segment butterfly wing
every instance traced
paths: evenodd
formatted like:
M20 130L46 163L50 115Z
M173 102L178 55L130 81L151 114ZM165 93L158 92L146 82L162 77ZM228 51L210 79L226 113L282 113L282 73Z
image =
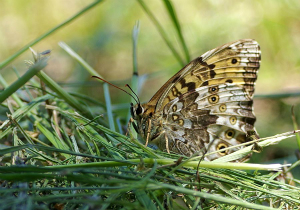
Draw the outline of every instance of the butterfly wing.
M207 52L192 61L176 74L167 81L150 100L148 104L156 105L156 112L162 108L168 103L177 97L188 91L194 90L199 87L215 84L233 83L244 86L245 90L252 96L254 91L254 86L257 76L257 71L260 65L261 53L258 43L254 40L248 39L228 43Z
M246 135L248 131L254 130L255 117L252 109L254 87L260 63L260 51L258 43L253 40L240 40L209 51L191 62L169 80L153 97L149 103L156 100L156 112L162 114L164 131L166 138L160 138L156 143L161 150L168 150L189 156L198 151L198 152L205 148L208 153L247 141ZM213 154L207 158L209 161L239 149L237 148L227 151Z

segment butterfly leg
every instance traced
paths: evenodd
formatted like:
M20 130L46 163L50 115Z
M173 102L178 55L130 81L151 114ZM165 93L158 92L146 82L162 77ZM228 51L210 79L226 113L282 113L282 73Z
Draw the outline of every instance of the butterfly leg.
M129 134L130 130L130 126L133 125L133 127L137 133L139 133L138 130L138 129L135 123L133 118L130 118L130 119L127 126L127 130L125 136L127 136Z
M168 138L166 133L165 133L166 147L167 152L170 153L169 146Z
M147 147L149 140L151 128L151 120L149 117L148 121L148 125L149 125L147 130L147 134L145 146Z

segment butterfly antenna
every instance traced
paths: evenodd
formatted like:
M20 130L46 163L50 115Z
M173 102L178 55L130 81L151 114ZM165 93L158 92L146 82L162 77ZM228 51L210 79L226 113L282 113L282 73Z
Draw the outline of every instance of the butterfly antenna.
M124 92L131 96L136 102L136 103L140 104L139 100L136 99L133 95L121 88L116 86L116 85L113 84L97 76L93 76L91 77L96 78L100 80L101 80L106 83ZM133 92L135 96L137 95Z
M138 101L138 104L140 104L140 101L138 96L127 83L125 86L128 87L131 91L136 97Z

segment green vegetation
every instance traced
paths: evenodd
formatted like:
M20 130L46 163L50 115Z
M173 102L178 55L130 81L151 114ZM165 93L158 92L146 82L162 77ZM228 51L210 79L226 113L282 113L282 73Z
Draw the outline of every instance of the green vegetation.
M239 209L294 209L300 206L300 180L294 169L299 168L300 161L293 161L290 167L284 166L280 172L273 164L260 165L227 163L228 160L233 160L239 156L226 156L221 160L214 162L199 162L199 157L183 158L146 147L137 140L136 135L131 129L126 137L128 117L129 97L124 94L116 104L116 97L105 82L103 89L95 91L99 98L82 89L78 88L79 84L75 84L75 91L68 91L68 82L61 84L52 79L46 66L57 52L44 51L39 53L32 50L33 61L27 61L29 66L22 65L11 68L12 61L34 45L48 40L55 32L67 30L68 24L75 22L97 8L109 8L121 3L95 1L34 40L0 63L0 84L3 88L0 93L0 209L169 209ZM169 27L164 28L165 22L160 22L155 10L155 4L147 1L139 0L134 2L134 7L139 8L139 12L148 15L161 36L162 49L156 49L159 58L164 53L172 53L175 59L170 62L177 63L178 67L184 65L195 54L185 38L185 26L180 22L185 16L176 10L173 2L163 0L159 8L170 18L171 23ZM64 51L64 56L68 56L81 72L79 78L89 78L93 75L104 74L109 77L105 71L95 71L89 61L90 57L82 57L76 49L81 43L72 43L74 48L61 41L59 45ZM137 21L132 32L133 53L132 60L134 73L131 82L134 90L139 90L139 82L158 77L156 73L145 76L137 77L138 62L147 57L139 58L139 50L146 51L138 45L143 30ZM287 144L285 138L295 136L291 131L280 136L265 139L258 144L266 150L272 146L268 146L283 140L283 149ZM275 102L271 99L288 96L277 93L260 96L278 110L289 109L286 101ZM291 9L290 17L298 12L300 7L295 1L288 4L279 3L269 6L276 10L285 5ZM266 22L271 20L260 17L260 23L273 31L277 31L276 25ZM223 43L218 38L217 44L206 43L202 36L203 51ZM286 118L292 119L290 114L281 114L280 126L287 128ZM294 111L294 126L284 131L297 130L298 106ZM275 36L266 33L277 49L282 42ZM218 10L217 5L205 2L202 7ZM179 48L170 37L169 29L173 30L174 36L177 37ZM251 145L237 155L244 155L252 152ZM103 54L95 48L91 56L96 57ZM215 30L220 32L222 24L215 23ZM257 128L268 135L267 126ZM93 87L102 84L98 81L90 81ZM204 26L200 29L206 32L210 29L210 25ZM107 27L107 31L103 30L104 35L108 36L110 26L100 26ZM291 63L300 57L291 55ZM18 79L12 80L11 72L17 75ZM299 94L287 93L295 99ZM270 73L266 73L261 74L259 80ZM224 19L223 28L229 27ZM260 157L253 155L253 162ZM171 65L162 61L162 66ZM129 64L123 61L127 61L121 59L124 66ZM117 66L113 64L107 70ZM263 171L271 168L275 171ZM279 60L277 65L284 65ZM109 54L114 52L102 50ZM262 35L258 39L265 40ZM208 36L213 40L213 34ZM186 8L194 6L188 4ZM267 62L266 67L272 65ZM268 84L269 77L264 84ZM216 20L213 16L211 22ZM265 5L255 2L261 6Z

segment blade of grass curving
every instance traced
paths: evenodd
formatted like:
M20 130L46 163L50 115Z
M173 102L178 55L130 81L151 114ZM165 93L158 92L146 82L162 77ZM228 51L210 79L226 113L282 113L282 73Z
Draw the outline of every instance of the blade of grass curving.
M21 145L19 146L15 146L3 149L0 150L0 156L2 156L6 154L11 153L24 149L28 147L27 145Z
M97 5L99 3L103 1L101 0L97 0L95 1L80 11L73 16L61 23L55 27L51 29L44 34L39 37L23 47L17 52L13 55L7 59L0 63L0 69L1 69L7 65L16 58L24 52L30 47L31 47L51 34L61 28L74 20L86 12L90 9Z
M8 117L14 126L21 132L23 136L27 141L28 142L32 144L33 144L33 143L32 139L31 139L20 125L15 119L13 119L11 115L8 115ZM20 141L17 135L16 129L14 129L13 135Z
M59 42L59 46L63 49L72 57L76 60L93 76L97 76L103 78L103 77L97 72L73 50L65 43L63 42ZM107 113L109 124L110 129L114 131L115 131L115 128L113 116L111 102L111 100L109 92L109 88L107 83L105 83L103 84L104 94L105 100ZM102 82L101 80L100 82Z
M182 34L181 27L177 17L176 13L172 4L170 0L163 0L163 1L173 23L176 29L177 33L178 36L184 52L185 54L186 59L186 63L189 63L190 61L190 57L188 49L185 42L184 38Z
M241 144L239 146L247 145L251 145L250 146L245 147L236 151L232 153L214 160L212 161L215 162L227 162L237 160L244 157L249 154L252 153L253 147L252 143L257 142L257 143L260 147L264 147L275 144L279 143L281 141L291 137L295 136L296 133L300 132L300 130L295 130L297 131L293 131L275 135L275 136L268 137L266 138L256 139L252 141ZM212 152L210 153L205 154L208 155L215 153L216 152ZM222 151L226 151L227 147L226 149ZM221 151L223 150L219 150L217 152Z
M30 92L27 86L25 84L24 88L27 94L31 101L32 100L34 99L34 98L32 94ZM13 69L15 74L16 74L19 79L20 77L20 75L17 69L13 66L12 69ZM30 80L29 81L33 86L35 82L33 78Z
M168 38L164 30L158 21L153 14L146 5L144 1L142 0L137 0L149 17L156 27L158 31L167 45L168 46L175 57L182 67L183 65L184 67L185 63L179 54L174 47L173 44Z
M279 164L260 164L238 163L216 163L205 161L200 162L200 167L207 168L213 168L218 169L222 168L229 169L233 169L254 170L268 170L277 171L281 169L283 165ZM142 161L139 159L129 159L121 162L120 160L109 161L101 162L86 163L76 164L63 165L49 166L47 167L56 168L60 168L62 167L66 168L95 167L105 167L124 166L128 166L134 164L140 163ZM156 160L158 164L163 165L171 165L175 164L177 160L171 159L162 159L144 158L143 161L146 164L153 165ZM198 161L189 161L182 165L185 167L191 167L195 169L197 168L199 164Z
M58 45L64 50L73 58L86 70L93 76L93 75L103 78L100 74L91 67L84 59L80 56L69 46L64 42L59 42ZM101 80L100 82L102 82Z
M273 210L273 208L262 206L264 205L253 204L255 203L250 203L244 200L245 201L238 201L234 199L217 195L212 194L204 192L196 191L193 189L189 189L168 184L162 183L158 184L160 185L150 184L146 187L150 188L155 189L153 188L160 189L166 189L174 191L180 193L194 196L198 196L210 200L219 201L217 202L226 203L232 205L236 205L241 206L246 208L264 210Z
M36 122L36 125L39 129L46 137L56 148L65 150L69 150L69 148L65 142L53 131L51 131L44 126L44 125L39 122Z
M11 96L14 100L20 107L24 105L22 101L20 99L16 93L13 93ZM9 86L4 79L0 73L0 83L4 88L5 89L9 87Z
M118 130L118 131L120 134L124 135L121 121L120 117L116 117L116 122Z
M29 67L29 68L23 76L18 79L12 84L3 91L0 94L0 104L4 102L4 100L5 100L20 88L41 70L46 67L48 59L48 57L45 57L38 61L33 65Z

